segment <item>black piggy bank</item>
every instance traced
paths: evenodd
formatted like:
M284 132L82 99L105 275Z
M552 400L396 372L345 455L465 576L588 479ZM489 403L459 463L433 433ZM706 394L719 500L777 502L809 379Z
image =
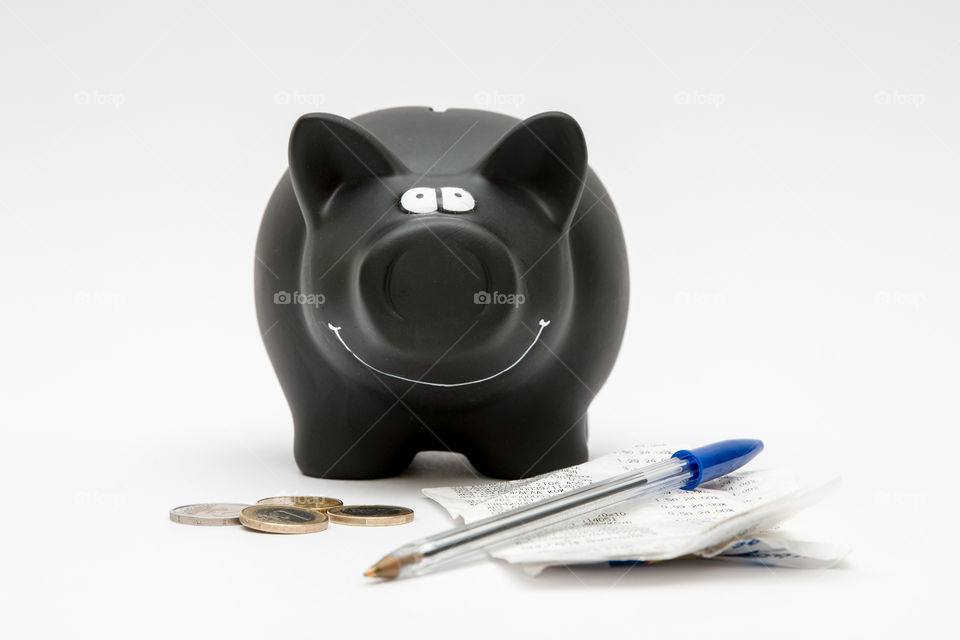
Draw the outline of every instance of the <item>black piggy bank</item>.
M550 112L521 121L498 113L463 109L393 108L348 119L328 114L308 114L295 123L289 145L289 167L269 201L258 237L255 278L258 321L265 345L292 411L295 429L295 458L302 472L310 476L363 479L399 474L421 450L447 450L464 453L478 471L491 477L522 478L587 460L587 408L612 368L622 340L628 305L628 269L621 227L608 194L589 166L581 127L567 114Z

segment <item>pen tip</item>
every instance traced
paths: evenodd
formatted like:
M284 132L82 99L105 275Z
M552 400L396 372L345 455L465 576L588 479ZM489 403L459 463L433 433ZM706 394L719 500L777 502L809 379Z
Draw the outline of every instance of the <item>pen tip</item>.
M399 576L401 567L401 563L395 556L387 555L364 572L365 577L382 578L395 578Z

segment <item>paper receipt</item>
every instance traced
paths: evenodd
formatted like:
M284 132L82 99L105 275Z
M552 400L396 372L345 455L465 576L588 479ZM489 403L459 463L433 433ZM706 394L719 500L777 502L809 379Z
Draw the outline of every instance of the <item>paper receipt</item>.
M782 532L768 531L786 518L820 499L835 483L802 487L790 472L779 470L735 472L690 491L676 490L648 500L630 502L526 536L494 549L490 555L515 563L524 563L535 571L548 565L593 563L622 560L661 561L691 555L720 556L775 565L798 566L831 566L846 554L845 546L794 540ZM666 459L678 448L668 444L637 445L586 463L528 479L475 485L423 489L423 494L441 504L454 518L460 517L468 523Z

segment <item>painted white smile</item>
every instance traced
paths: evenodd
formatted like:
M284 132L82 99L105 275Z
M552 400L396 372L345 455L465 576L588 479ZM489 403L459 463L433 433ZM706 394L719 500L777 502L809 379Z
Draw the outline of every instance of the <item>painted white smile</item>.
M407 382L429 386L449 388L477 384L491 380L503 374L517 366L528 354L540 338L545 328L550 324L550 320L540 319L538 323L539 329L529 346L523 352L513 363L495 374L482 378L465 382L449 383L432 382L410 378L390 373L377 368L366 362L349 347L341 335L341 327L328 323L328 327L336 336L339 341L350 354L359 362L371 370L383 375Z

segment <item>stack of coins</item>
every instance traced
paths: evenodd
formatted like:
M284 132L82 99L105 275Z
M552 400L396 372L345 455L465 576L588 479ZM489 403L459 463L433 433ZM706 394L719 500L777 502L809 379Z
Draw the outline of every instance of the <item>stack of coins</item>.
M353 526L389 526L409 523L414 519L414 512L410 508L387 505L343 505L342 501L335 498L315 496L279 496L258 500L256 505L225 503L209 503L181 506L170 511L170 519L176 523L205 526L219 526L242 525L250 529L263 532L289 534L311 533L325 530L329 522Z

